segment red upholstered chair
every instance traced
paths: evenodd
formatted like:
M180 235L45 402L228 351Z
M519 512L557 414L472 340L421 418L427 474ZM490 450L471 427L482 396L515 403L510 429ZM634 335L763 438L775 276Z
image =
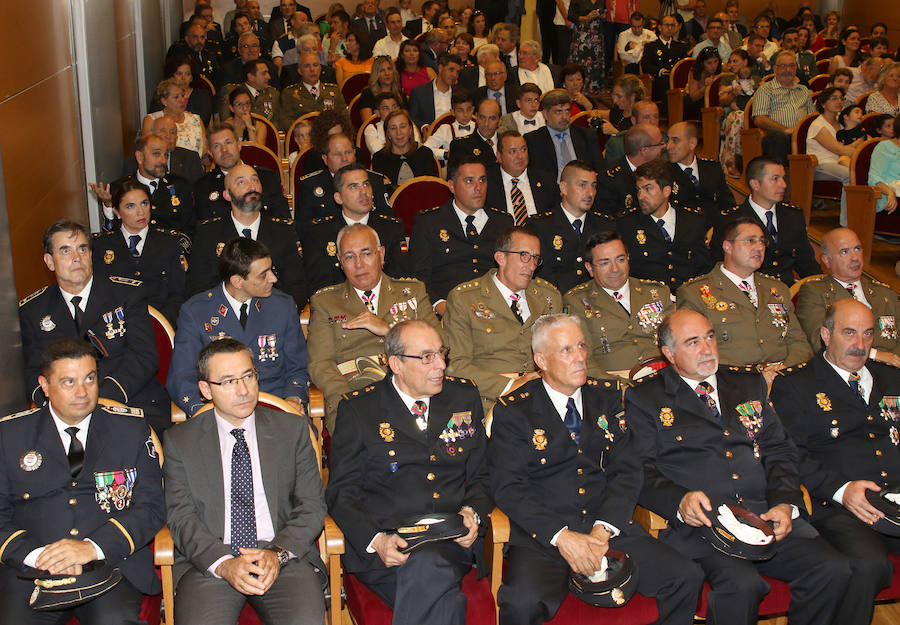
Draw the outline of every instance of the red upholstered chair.
M292 209L295 215L300 203L298 196L300 181L304 174L304 169L306 158L315 151L310 147L299 154L290 168L289 177L289 186Z
M250 113L253 119L262 123L266 126L266 134L264 146L281 158L281 148L279 140L278 130L272 122L265 117L255 113ZM280 165L277 171L281 171L283 169Z
M377 115L373 114L363 123L357 127L359 128L356 138L356 146L360 155L362 164L364 164L367 168L371 166L371 161L372 155L367 147L364 134L367 127L376 123L380 120Z
M821 60L826 60L830 61L830 58L834 55L836 43L836 40L832 40L826 39L826 47L820 49L815 53L815 57L817 62ZM834 46L827 43L828 41L835 41Z
M439 206L449 200L451 196L449 189L445 180L434 176L420 176L412 179L402 184L395 190L390 199L390 204L396 217L402 220L405 226L406 236L410 235L414 218L419 211Z
M883 193L876 187L867 185L872 152L876 146L884 138L875 138L867 141L858 148L851 159L850 170L850 184L844 186L847 200L848 227L857 233L862 244L864 263L868 264L871 260L873 234L876 230L876 203ZM886 216L890 220L896 220L896 217Z
M423 143L439 128L444 125L452 124L455 118L451 112L447 112L438 117L430 124L428 126L426 130L423 134Z
M580 112L570 118L570 124L590 129L590 120L596 115L596 111L589 110ZM591 129L591 132L594 132L597 138L598 147L601 153L602 153L609 138L609 136L602 132L598 132Z
M685 94L685 89L688 83L688 78L695 59L692 57L688 57L677 62L670 72L669 80L670 86L667 92L668 112L668 126L683 121L683 98Z
M359 93L350 101L348 107L350 121L353 128L358 128L362 125L362 120L360 112L360 101L361 95Z
M819 113L812 113L800 120L794 128L792 134L792 153L788 155L788 159L790 179L790 201L803 209L806 223L810 221L812 198L817 197L836 200L840 199L842 191L842 184L838 181L814 181L814 175L818 161L815 156L807 153L807 143L809 126L819 117Z
M819 59L817 56L816 66L817 72L822 73L827 73L830 65L830 58L823 58Z
M291 124L285 136L285 155L288 155L292 152L297 150L298 148L297 144L293 137L293 133L294 127L302 120L312 124L315 119L320 113L317 111L312 111L301 116Z
M278 173L281 179L282 185L282 194L285 185L284 182L285 174L282 169L281 162L277 155L267 147L261 145L250 143L243 143L241 147L240 155L243 162L249 165L267 168Z
M755 125L752 114L753 98L752 96L745 107L744 124L744 128L741 132L742 155L744 171L741 176L742 181L745 177L744 174L748 163L755 157L762 155L762 140L765 133Z
M827 85L830 80L830 74L819 74L810 79L809 86L810 91L821 91L825 89Z
M710 84L706 87L704 95L704 105L700 113L700 132L702 139L702 145L698 151L701 156L710 159L718 159L721 130L720 119L723 113L723 108L719 102L719 91L722 81L727 77L733 77L732 73L720 73L712 78Z
M153 327L159 363L159 367L157 373L157 378L161 385L165 387L168 372L174 347L174 330L171 324L159 310L152 306L148 305L148 311L150 315Z
M861 122L862 127L864 128L869 137L876 136L875 131L875 122L882 114L875 112L871 112L864 115Z
M825 38L823 42L825 43L826 49L829 48L833 49L837 46L839 42L837 38Z
M209 92L211 100L215 101L216 90L212 83L206 76L201 75L197 77L197 80L193 80L192 87L202 89Z
M370 74L369 72L362 72L364 73L355 74L346 79L341 88L342 93L345 103L349 103L367 87L369 82Z
M862 108L864 112L865 110L868 99L872 94L874 92L867 92L857 97L856 104Z

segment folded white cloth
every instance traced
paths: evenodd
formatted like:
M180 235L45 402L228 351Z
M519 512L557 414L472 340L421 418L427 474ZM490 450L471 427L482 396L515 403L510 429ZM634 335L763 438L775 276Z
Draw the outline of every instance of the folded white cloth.
M896 505L900 505L900 493L888 493L884 495L884 498L888 500L892 503Z
M774 535L767 535L761 530L746 524L735 517L735 516L729 507L725 505L720 505L717 511L719 522L735 536L739 540L747 544L754 545L765 545L770 543L774 539Z
M601 560L601 565L599 570L595 571L593 575L589 576L590 581L595 583L599 582L606 581L608 577L608 562L605 556Z

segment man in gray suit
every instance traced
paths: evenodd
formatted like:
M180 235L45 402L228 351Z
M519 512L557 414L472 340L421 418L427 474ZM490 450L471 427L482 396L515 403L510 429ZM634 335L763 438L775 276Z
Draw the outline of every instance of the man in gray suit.
M169 524L175 547L175 611L180 625L235 622L245 603L250 602L265 625L322 624L325 610L320 572L323 568L315 542L323 527L325 508L322 485L310 439L307 419L257 406L258 394L257 374L250 351L240 342L227 337L209 343L198 356L199 390L215 407L167 431L164 442L166 494Z

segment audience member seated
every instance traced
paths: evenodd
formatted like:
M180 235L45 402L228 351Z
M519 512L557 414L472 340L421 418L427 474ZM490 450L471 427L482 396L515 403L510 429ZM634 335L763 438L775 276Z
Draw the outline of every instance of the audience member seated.
M187 103L186 110L199 116L204 125L208 125L213 113L212 101L208 89L193 89L192 84L196 75L199 81L199 70L194 59L186 55L176 55L168 58L165 62L163 72L163 79L173 79L183 89ZM160 103L155 97L150 106L150 113L161 109Z
M616 51L620 60L625 64L624 73L635 74L640 73L640 65L646 44L654 41L658 38L653 31L644 28L644 15L636 10L630 17L630 28L624 30L619 33L616 43Z
M244 164L235 164L224 178L223 198L230 204L229 214L202 221L198 225L191 256L191 268L188 275L188 295L194 295L213 288L218 282L218 260L222 250L227 242L237 237L246 237L265 244L271 254L272 270L277 277L276 287L294 298L298 310L302 310L308 298L302 263L302 251L291 220L262 215L263 201L262 187L256 169Z
M517 80L513 81L517 84L533 83L538 85L542 93L552 90L554 86L554 79L550 69L547 65L541 62L543 51L540 43L533 40L527 40L520 43L518 53Z
M797 72L797 76L801 83L808 85L811 78L818 74L815 55L807 50L802 48L799 41L800 35L799 31L794 28L789 28L783 32L782 49L793 52L796 56L796 60L798 65ZM774 53L770 60L774 67L775 62Z
M303 12L307 17L308 21L312 22L312 16L308 8L299 4L294 0L280 0L278 7L273 8L271 19L269 23L270 33L273 39L280 37L289 31L291 26L290 22L291 18L295 12ZM277 10L280 14L276 15Z
M238 57L222 65L219 75L219 83L218 87L220 91L227 84L239 84L246 81L245 64L251 61L261 60L266 63L269 70L269 85L276 88L279 86L277 66L270 60L261 55L260 40L254 33L246 33L238 39Z
M347 79L354 75L361 73L371 73L373 59L368 39L364 33L356 30L350 30L345 38L344 55L334 62L337 84L342 86Z
M293 131L292 135L297 149L289 153L289 165L292 167L298 155L311 147L311 134L312 124L305 120L296 123L293 127Z
M497 131L500 119L500 106L497 101L489 98L485 98L480 101L475 118L476 123L474 132L464 137L457 138L451 142L448 157L448 163L470 156L482 163L488 172L495 173L498 167L496 153L498 148L497 141Z
M227 242L221 250L217 261L218 277L222 280L217 285L188 299L181 307L167 385L169 394L186 415L193 415L206 403L198 388L197 358L202 348L211 342L226 336L240 341L250 348L260 390L285 399L302 414L308 398L308 386L306 342L300 329L299 316L294 299L273 287L277 279L272 269L272 257L266 245L249 238L237 237Z
M372 54L376 58L383 56L387 56L392 62L396 61L399 55L401 43L408 38L402 33L403 23L401 13L401 9L393 6L387 9L384 13L384 22L387 31L386 34L376 41L373 47Z
M857 28L853 26L848 26L841 31L839 38L839 43L829 65L828 72L833 73L837 68L844 67L858 67L865 57L860 49L861 43L861 37Z
M715 76L721 73L722 62L715 48L705 48L699 52L689 74L686 92L684 96L684 117L696 119L704 105L704 98L706 89L712 81Z
M372 156L372 169L383 175L395 189L407 181L420 176L439 176L440 172L431 150L417 142L414 137L414 126L407 111L401 109L388 114L383 122L383 129L386 142L384 147Z
M335 243L337 259L347 277L344 282L320 289L311 298L309 336L310 375L313 382L325 395L326 423L329 431L334 435L338 404L342 396L361 389L383 378L387 370L385 356L385 336L390 328L404 320L419 319L438 329L440 324L434 313L424 285L413 278L391 278L383 272L385 253L377 232L370 226L360 223L348 224L339 229Z
M588 279L584 266L586 255L584 242L598 232L615 230L614 223L593 210L597 190L596 186L597 174L590 165L581 161L575 160L567 164L558 183L559 195L553 200L545 201L536 216L530 216L525 225L538 236L543 252L543 264L538 270L538 275L563 293ZM535 167L528 172L529 179L538 181L549 176ZM546 182L535 190L533 181L531 191L537 199L541 187L546 187ZM544 188L543 195L548 196L549 192Z
M166 143L167 161L167 171L184 179L193 185L205 173L198 152L177 146L177 126L171 118L164 116L154 121L151 127L151 133L164 139ZM125 175L134 175L137 170L137 161L129 158L125 171Z
M150 542L167 520L158 459L152 446L150 429L140 410L124 407L109 408L97 405L101 384L95 347L82 340L65 338L48 342L32 356L41 373L37 379L49 403L7 416L0 421L4 452L0 475L3 496L7 501L2 537L4 573L0 618L5 622L31 625L52 620L67 621L74 616L84 623L137 623L143 594L158 594L162 589L154 570ZM36 610L35 599L58 608L49 612ZM117 584L105 583L105 575L122 574ZM64 579L63 590L53 590L52 582ZM71 600L79 589L81 597Z
M727 41L723 38L724 30L724 22L719 18L713 17L708 20L706 30L706 38L695 45L691 51L691 56L697 57L704 48L711 47L715 49L718 53L722 63L726 63L730 55L732 50Z
M446 162L448 158L450 145L454 139L469 136L475 129L475 124L473 119L474 107L474 102L471 92L465 89L456 89L451 96L451 112L454 118L453 122L442 125L431 133L425 144L440 161Z
M882 60L877 57L870 57L862 62L859 67L849 68L852 73L853 78L847 90L846 99L847 102L856 102L860 96L877 90L877 83L882 67Z
M763 36L753 32L747 39L746 49L750 59L749 65L753 76L758 84L760 82L773 72L773 60L765 54L765 45L767 41Z
M349 31L350 15L344 10L339 9L328 12L329 18L330 30L328 36L323 42L322 48L327 54L327 58L328 64L333 65L346 51L345 44L346 36Z
M299 205L294 217L300 229L314 219L338 214L340 212L334 200L335 190L333 180L335 173L341 168L355 161L355 151L349 137L340 133L327 135L324 144L324 153L320 156L324 167L315 172L302 177L299 187ZM372 187L375 205L375 211L385 215L392 215L384 176L369 169L369 183ZM316 158L315 153L307 157L308 165L310 160Z
M474 44L476 48L482 45L489 43L490 37L490 25L488 25L486 15L480 10L476 10L471 17L467 32L473 36Z
M896 210L898 202L897 197L900 192L900 115L893 122L893 135L887 140L879 142L872 152L868 177L868 184L877 187L882 193L876 204L876 211L891 214Z
M613 135L627 130L633 125L633 109L637 101L643 101L646 97L642 83L637 75L626 74L619 77L614 81L611 96L613 105L608 111L601 111L595 115L603 120L602 132L607 135Z
M631 127L623 136L624 154L621 158L613 162L598 175L598 190L597 207L600 212L610 217L624 210L629 210L637 205L637 191L633 173L637 168L645 163L659 159L666 144L658 126L642 123Z
M421 62L425 67L437 72L440 57L446 53L449 47L449 43L446 33L437 27L428 32L419 39L419 45L421 52Z
M756 219L749 217L739 217L728 222L723 230L722 247L724 258L711 272L684 284L677 292L677 306L697 311L708 318L720 347L721 362L725 365L756 365L770 383L778 370L797 365L809 359L813 353L795 314L788 287L782 282L761 272L767 239L763 229Z
M854 145L859 140L866 141L869 137L862 123L863 116L864 114L862 108L857 105L853 104L846 107L839 113L838 118L841 128L836 133L836 138L842 145Z
M461 62L456 55L444 54L440 57L437 67L437 73L433 80L422 84L412 89L409 99L409 111L412 118L419 127L424 128L429 125L437 118L451 110L451 100L453 91L457 83Z
M97 275L106 277L115 276L134 278L141 281L146 301L164 314L167 319L174 321L185 296L186 276L188 265L178 232L152 226L151 199L150 189L134 178L126 177L113 183L110 190L114 217L120 226L110 232L94 234L92 245L92 265L97 268Z
M222 62L226 62L235 58L238 56L238 48L240 36L247 33L253 33L249 14L244 11L240 11L235 14L230 31L226 36L220 49ZM271 49L271 43L269 43L269 49Z
M396 64L400 75L402 88L407 97L411 97L413 89L427 83L436 77L436 72L424 65L420 46L417 41L410 39L401 43Z
M472 153L463 153L463 157L449 162L447 183L452 196L446 203L437 208L423 210L416 215L410 239L410 258L414 275L426 285L431 300L438 315L444 315L447 295L456 285L481 275L489 268L498 236L504 229L513 224L513 220L505 211L485 206L487 178L485 165Z
M516 110L501 117L499 131L502 132L510 130L514 130L523 135L533 130L543 127L546 123L540 111L541 89L536 83L526 82L516 89Z
M811 123L807 132L806 153L816 157L815 180L823 180L838 181L845 185L849 184L849 163L854 151L864 140L859 138L848 146L842 143L835 137L840 127L837 115L841 112L844 96L843 91L838 88L830 87L823 90L817 97L816 106L821 114ZM840 223L846 226L847 220L846 195L842 192L841 201Z
M242 142L246 142L264 145L267 132L265 124L261 121L251 118L252 96L246 86L240 85L228 94L229 122L234 127L235 135L240 138Z
M317 53L303 53L299 59L300 82L284 87L281 93L279 118L282 130L287 130L296 119L305 114L313 111L334 110L343 111L347 108L340 89L336 84L321 82L321 67Z
M737 17L736 12L730 14L726 11L715 13L715 17L722 19L723 23L723 37L727 42L733 51L743 46L743 39L745 35L738 29L736 21Z
M384 11L378 9L378 0L364 0L356 12L357 17L353 20L352 25L353 28L364 32L373 43L387 34L386 32Z
M203 176L194 186L198 221L227 216L231 210L229 201L225 196L225 178L232 169L242 163L240 152L241 142L231 124L226 122L213 124L210 128L210 150L215 166L212 170ZM260 210L268 216L289 219L290 212L282 190L281 178L278 172L259 166L253 166L258 179L262 184L262 204Z
M209 79L213 84L217 84L217 75L220 64L220 53L218 43L207 42L207 34L206 27L194 21L186 30L183 38L173 43L169 48L166 54L167 59L173 56L187 56L193 58L201 74Z
M207 152L206 134L203 122L199 115L186 111L185 89L174 79L166 79L159 83L156 89L156 96L162 106L161 110L150 113L143 118L141 134L150 134L151 127L154 121L163 116L169 117L175 121L177 130L177 146L196 151L202 158Z
M834 39L838 39L841 32L841 19L840 14L836 11L829 11L825 16L825 23L824 28L821 29L819 34L824 38Z
M523 377L533 377L534 365L531 347L531 329L541 315L562 311L561 296L551 284L533 275L541 263L541 250L539 238L528 229L521 227L506 228L497 238L493 258L498 268L460 284L448 294L443 324L448 346L454 355L447 369L454 375L471 379L478 388L485 410L489 410L498 397L509 391L515 381Z
M530 163L530 157L525 139L516 129L499 132L496 137L498 150L497 154L499 167L488 170L487 193L486 205L508 212L513 218L516 225L524 225L526 218L550 210L558 201L557 185L547 172Z
M765 41L764 44L763 55L770 60L780 47L777 42L778 37L773 34L773 20L764 13L754 19L752 27L752 32L763 37Z
M744 128L744 109L760 84L760 78L749 68L750 56L746 50L740 49L733 51L729 59L728 71L731 75L722 77L718 94L720 106L722 106L724 115L721 124L720 159L724 168L730 177L739 177L741 172L737 158L742 155L740 131Z
M514 112L517 108L516 102L517 80L509 78L510 74L502 61L490 61L485 67L485 85L478 88L475 92L476 101L487 98L495 100L500 106L502 115Z
M466 67L460 72L459 81L460 87L473 91L481 87L486 85L485 68L489 63L500 60L500 52L498 47L491 43L480 45L477 51L476 56L477 63L472 66Z
M319 59L321 70L319 78L321 82L337 84L334 67L328 58L328 54L321 49L321 39L318 27L314 24L300 21L296 34L292 33L283 44L286 46L293 42L294 46L286 51L281 59L281 66L279 70L279 80L281 85L288 86L302 81L299 71L299 56L309 53L313 54Z
M602 167L604 162L597 144L595 131L570 124L570 114L572 101L568 91L564 89L555 89L544 94L541 100L541 111L547 125L525 135L526 141L530 153L542 155L545 170L559 180L563 169L571 160L579 159L588 163L596 169Z
M236 622L245 604L250 603L266 625L320 623L324 618L322 561L315 541L321 533L326 510L317 460L310 438L308 419L257 405L260 387L254 361L247 346L231 337L213 341L201 350L196 365L202 398L213 403L213 408L167 432L164 441L165 458L164 475L168 513L166 520L174 543L175 566L173 577L176 598L174 607L179 623L191 624Z
M243 124L236 122L235 130L242 140L249 140L265 146L267 129L266 125L261 122L250 123L250 116L251 112L266 118L270 122L277 127L279 123L278 117L279 95L278 91L270 85L270 76L268 64L260 58L246 63L244 69L244 79L240 85L244 87L250 99L243 112ZM218 120L223 121L237 115L233 109L234 103L230 97L234 86L229 85L220 89L220 96L223 104L228 101L228 108L220 107ZM242 128L248 128L252 125L256 125L254 132L256 138L252 139L244 135Z
M653 77L652 100L667 102L666 93L670 85L669 77L672 69L678 61L690 55L687 43L674 39L674 34L678 27L678 23L674 16L666 15L661 18L659 25L660 34L658 39L650 41L644 45L644 49L640 62L640 66L643 72ZM637 74L638 72L633 71L629 73Z
M563 304L573 315L580 316L583 310L589 361L604 371L626 373L636 364L659 354L656 334L659 323L674 310L670 289L662 283L630 276L629 256L619 234L612 230L602 230L593 233L586 241L584 263L591 280L573 288L564 295Z
M395 60L382 56L376 56L373 61L368 86L362 90L358 103L360 118L363 122L375 113L377 96L383 93L390 93L394 95L398 106L402 108L408 108L406 96L402 89L399 75L396 69Z
M67 220L59 220L47 227L42 240L44 263L54 275L56 284L42 288L19 302L19 310L26 391L31 401L40 407L47 398L39 378L41 374L41 350L48 344L62 338L85 338L96 348L99 356L97 379L101 396L142 409L150 425L159 432L171 424L169 399L157 378L158 361L153 330L141 281L130 278L93 276L89 234L83 225Z
M472 54L474 47L474 41L471 35L466 32L458 33L448 51L452 54L455 54L460 57L464 69L475 66L475 60Z
M696 0L694 4L691 17L686 18L682 17L683 39L693 46L700 41L707 29L709 17L705 0Z
M631 273L638 278L654 280L666 285L673 293L686 281L712 269L712 260L705 242L707 223L702 211L695 203L681 202L674 206L671 197L675 186L673 169L661 159L641 164L634 172L637 205L616 215L616 226L628 250L631 260Z
M498 46L500 53L500 60L506 65L509 70L513 70L519 66L517 53L520 37L520 30L518 25L506 22L493 24L491 41Z
M734 195L728 186L721 164L715 160L698 157L696 153L698 145L698 130L696 125L690 122L681 122L670 127L668 141L666 146L670 168L673 173L675 185L672 191L672 200L678 204L702 209L707 228L715 226L721 216L730 212L735 205Z
M752 113L754 117L754 124L765 132L762 142L763 153L787 163L787 155L791 153L791 137L794 126L804 117L814 111L809 90L797 81L797 64L795 55L788 51L782 51L777 54L774 67L775 77L759 86L755 93Z
M887 114L893 117L900 115L900 71L900 62L888 62L881 68L876 84L876 91L868 97L865 109L866 113L876 112L882 114Z

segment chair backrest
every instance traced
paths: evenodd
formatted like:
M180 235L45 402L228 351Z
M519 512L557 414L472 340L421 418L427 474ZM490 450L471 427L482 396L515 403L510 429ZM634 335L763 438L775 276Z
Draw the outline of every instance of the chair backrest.
M349 113L349 117L352 127L359 128L362 122L360 111L360 106L361 94L357 94L350 102L348 106Z
M197 80L193 81L192 86L195 88L199 88L208 91L213 101L216 93L216 90L211 81L204 75L200 75Z
M301 329L304 335L304 339L308 338L309 325L310 319L310 305L308 302L300 314L300 319Z
M677 62L670 72L670 79L669 83L671 89L682 88L686 87L688 82L688 77L693 66L695 59L692 57L687 57Z
M360 94L363 89L369 84L370 72L362 72L364 73L355 74L346 79L341 88L342 93L345 103L349 102L355 97Z
M880 138L869 139L859 146L851 158L850 169L850 185L860 185L867 186L872 153L877 144L886 138Z
M292 152L297 150L297 144L293 136L294 127L302 120L312 124L315 119L320 113L317 111L312 111L301 116L291 124L285 137L285 152L287 156Z
M452 124L454 118L452 111L443 114L435 119L429 126L423 137L423 143L428 140L437 129L444 125Z
M815 274L800 279L796 281L790 286L789 290L791 299L794 306L796 307L797 303L797 295L802 285L808 281L818 279L824 277L824 274Z
M735 76L729 72L723 72L713 77L709 85L705 88L704 97L704 107L710 107L719 106L719 90L722 82L725 78Z
M871 137L875 135L875 122L882 114L874 111L864 115L861 121L861 125L865 130L867 134Z
M821 91L825 89L827 85L831 78L829 74L823 73L824 74L819 74L810 79L809 86L810 91Z
M807 148L808 131L811 124L819 117L819 113L815 112L808 115L801 119L794 127L792 133L792 154L807 154Z
M869 98L873 92L866 92L858 97L855 103L859 106L865 111L867 102Z
M260 145L246 143L248 144L242 144L240 153L241 159L245 164L265 167L277 172L281 171L280 161L274 152L268 148Z
M410 235L414 218L419 211L439 206L449 200L451 196L447 182L441 178L433 176L424 176L411 179L401 185L395 190L390 199L390 204L396 217L404 222L406 235Z
M570 124L578 126L585 128L589 128L589 123L591 119L597 112L589 110L587 111L582 111L578 113L570 118Z
M315 152L311 146L299 153L290 168L289 182L290 192L293 202L294 216L300 204L300 198L298 197L300 181L304 174L304 170L305 162L310 154Z
M755 128L757 127L753 120L752 109L753 101L755 96L752 96L745 107L744 113L744 126L746 129Z
M832 38L824 38L823 41L826 47L825 49L833 49L837 46L839 42L837 38Z
M364 133L367 127L378 122L379 118L376 114L372 114L363 124L359 126L356 139L356 146L364 165L370 168L372 156L365 141Z
M159 310L152 306L148 305L148 311L151 318L159 363L157 374L157 378L161 385L165 386L174 347L174 330L171 324Z
M824 58L816 60L816 66L817 72L821 74L823 73L827 73L830 65L830 58Z
M817 62L821 60L830 60L831 57L834 56L835 50L835 46L829 46L826 42L826 47L822 48L815 53L815 57ZM825 41L831 41L826 39Z
M253 119L263 123L267 128L265 144L265 147L275 154L279 154L279 144L278 131L274 124L270 120L263 116L255 113L250 113Z

